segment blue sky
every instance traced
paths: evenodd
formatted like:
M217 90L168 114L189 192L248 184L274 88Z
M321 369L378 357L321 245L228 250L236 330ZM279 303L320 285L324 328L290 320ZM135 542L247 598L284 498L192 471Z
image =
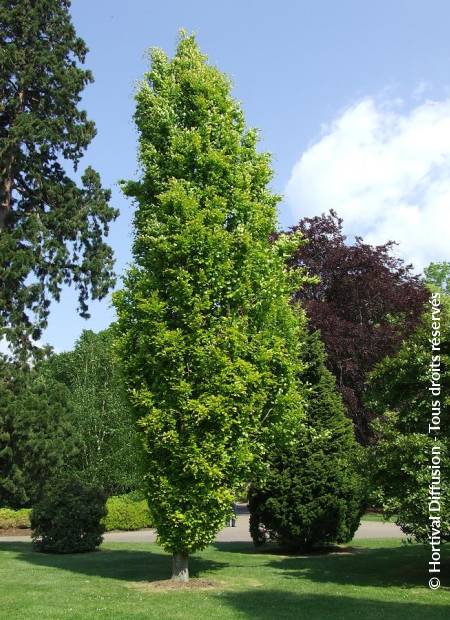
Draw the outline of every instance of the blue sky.
M345 0L276 1L229 0L223 3L200 0L155 2L142 0L73 0L71 10L75 27L90 49L86 64L94 73L95 83L86 89L83 104L99 131L82 164L92 164L101 174L104 185L113 188L113 203L122 212L109 237L116 253L118 274L130 259L132 205L119 194L117 180L136 176L136 134L132 123L134 86L147 67L146 49L157 45L172 55L180 27L196 33L201 48L213 63L232 77L235 95L242 103L249 125L260 128L263 148L273 153L274 189L286 196L280 206L280 223L284 228L302 217L334 208L345 217L347 234L362 234L374 244L392 238L400 241L399 254L414 263L419 271L429 260L445 260L450 228L450 40L448 34L450 5L447 1L381 0L377 2ZM76 316L76 295L66 290L60 304L53 304L49 325L43 339L59 350L69 349L84 328L100 330L115 318L108 299L91 305L92 318L88 322Z

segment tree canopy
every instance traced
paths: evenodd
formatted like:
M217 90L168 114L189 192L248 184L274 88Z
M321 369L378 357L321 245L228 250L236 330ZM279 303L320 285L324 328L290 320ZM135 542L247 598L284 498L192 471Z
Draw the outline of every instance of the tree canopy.
M89 166L81 176L81 186L67 174L70 164L76 169L85 150L95 135L95 125L78 106L84 87L93 80L91 72L80 67L88 51L85 43L76 35L69 13L70 2L66 0L36 0L32 2L17 0L0 0L0 140L0 338L6 337L15 348L28 348L33 339L38 339L47 322L51 298L59 301L62 285L74 285L79 294L79 309L82 316L88 317L87 298L102 299L114 283L112 250L104 241L110 223L118 214L109 204L110 191L102 188L98 173Z
M425 280L430 284L442 289L446 294L450 294L450 262L445 261L436 263L432 262L425 268L424 272Z
M141 482L139 472L141 446L125 393L121 375L113 353L113 337L111 328L98 333L88 330L83 331L72 351L61 353L52 357L49 363L51 376L68 388L68 400L71 411L70 417L73 436L79 450L76 467L79 476L103 489L109 495L115 495L137 489Z
M443 539L447 539L450 531L450 414L450 297L432 283L429 292L434 304L429 302L418 327L404 342L397 353L379 363L371 374L367 397L368 405L379 416L374 425L377 441L372 450L371 468L376 495L387 516L394 516L405 533L427 543L431 524L428 506L431 478L432 450L438 448L438 456L440 463L440 528ZM437 324L434 317L439 315L439 351L432 352L430 339ZM432 379L432 369L438 376L440 388L439 392L430 390ZM430 432L429 425L433 425L433 415L437 415L439 430ZM432 314L432 308L437 306L440 312Z
M348 413L354 422L357 438L366 445L371 439L370 425L371 413L364 404L368 373L386 356L394 354L400 346L403 339L413 331L419 321L428 295L419 277L413 274L412 268L394 255L392 242L377 246L365 243L358 236L352 245L348 242L342 231L343 222L333 210L327 215L303 219L292 229L293 233L301 232L308 242L301 245L289 263L291 267L307 270L310 275L318 277L319 283L306 284L295 293L295 298L305 307L312 330L319 330L327 352L327 364L334 375Z

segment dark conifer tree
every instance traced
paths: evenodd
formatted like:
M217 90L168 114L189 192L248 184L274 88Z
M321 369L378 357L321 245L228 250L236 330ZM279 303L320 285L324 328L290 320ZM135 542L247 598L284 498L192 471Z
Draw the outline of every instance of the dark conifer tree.
M45 362L40 362L41 366L28 369L16 363L10 363L0 356L0 506L19 508L29 506L39 499L45 483L69 466L74 467L77 450L73 437L68 400L68 390L64 385L54 380L45 368Z
M88 316L87 298L102 299L113 284L113 257L111 248L104 241L110 223L118 212L109 206L110 192L102 188L98 173L89 167L82 173L80 186L67 174L70 164L76 169L85 150L95 135L94 124L78 106L84 87L93 80L91 72L80 67L88 51L85 43L76 34L70 18L68 0L0 0L0 337L5 337L17 348L28 348L32 339L37 339L46 324L51 299L59 299L62 284L74 285L79 294L79 309L82 316Z
M268 452L266 479L260 484L252 486L249 493L250 521L250 531L255 544L261 544L268 538L290 548L308 550L314 545L335 542L345 542L351 539L359 524L365 501L364 480L358 469L362 448L358 446L354 437L352 425L346 416L341 398L337 391L334 378L325 365L325 354L319 335L315 331L306 341L304 359L307 368L302 374L302 380L309 393L307 398L306 419L298 428L297 436L291 443L275 444Z

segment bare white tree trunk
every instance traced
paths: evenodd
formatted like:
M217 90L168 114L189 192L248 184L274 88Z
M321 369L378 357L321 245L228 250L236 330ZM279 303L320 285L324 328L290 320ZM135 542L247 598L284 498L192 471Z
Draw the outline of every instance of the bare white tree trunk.
M172 571L172 579L178 581L182 582L186 582L189 580L188 559L188 554L180 553L173 554Z

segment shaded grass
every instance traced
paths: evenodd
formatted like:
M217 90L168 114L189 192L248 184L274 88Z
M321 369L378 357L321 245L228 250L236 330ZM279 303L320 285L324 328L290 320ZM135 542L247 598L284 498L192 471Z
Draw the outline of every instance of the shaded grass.
M344 552L306 556L282 555L274 546L263 553L257 552L250 543L217 543L191 559L191 575L216 584L215 588L166 591L144 586L170 577L170 557L154 544L107 543L100 552L61 556L35 553L28 542L0 542L0 617L10 620L53 619L67 618L88 620L92 618L125 619L241 619L277 620L282 619L329 620L376 619L421 620L425 617L441 620L450 618L450 588L444 587L434 592L427 588L427 565L430 550L420 545L406 545L395 539L354 541ZM450 584L450 564L447 560L442 567L442 583ZM448 546L443 551L443 557L450 555Z

